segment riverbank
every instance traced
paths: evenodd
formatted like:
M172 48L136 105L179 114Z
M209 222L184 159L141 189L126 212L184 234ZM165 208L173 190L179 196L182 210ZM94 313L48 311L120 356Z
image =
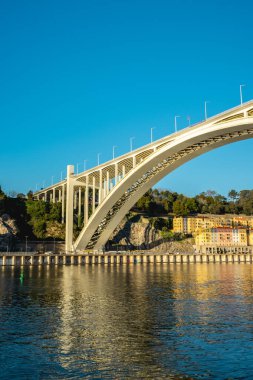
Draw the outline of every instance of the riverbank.
M14 252L12 253L0 253L0 266L22 266L45 265L116 265L120 264L124 265L135 264L151 264L155 263L163 264L170 263L174 264L191 263L253 263L253 254L204 254L200 255L196 254L162 254L150 252L121 253L109 252L102 254L63 254L59 255L51 254L32 254L26 253Z

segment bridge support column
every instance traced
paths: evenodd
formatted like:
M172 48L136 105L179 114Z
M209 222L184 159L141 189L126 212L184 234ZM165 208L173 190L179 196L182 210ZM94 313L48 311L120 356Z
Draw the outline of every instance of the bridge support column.
M95 199L96 195L95 182L95 178L93 175L93 181L92 196L92 213L96 212L95 211Z
M72 175L74 174L74 166L72 165L68 165L67 168L67 178L66 199L66 240L65 245L66 251L70 252L71 251L73 250L73 210L74 204L73 200L74 192L74 188Z
M88 218L89 214L88 212L89 204L89 192L88 175L86 178L85 195L85 201L84 205L85 203L84 209L85 213L84 218L85 224L86 226L88 222Z
M62 224L64 224L65 218L65 187L66 186L62 185L61 195L62 209L62 215L61 220Z
M102 201L102 171L100 168L99 175L99 205Z
M56 201L56 197L55 188L53 188L53 193L52 200L54 204Z
M105 196L107 196L109 194L110 190L110 175L109 171L107 171L107 175L106 188Z
M78 191L74 190L74 210L78 209L77 208L77 192Z
M115 166L115 185L117 185L118 181L118 163L116 163Z
M81 225L81 202L82 198L81 187L79 187L78 192L78 227L82 226Z

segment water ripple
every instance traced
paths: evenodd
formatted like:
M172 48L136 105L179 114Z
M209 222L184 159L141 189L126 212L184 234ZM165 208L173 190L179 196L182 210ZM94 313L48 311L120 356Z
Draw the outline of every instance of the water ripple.
M19 280L20 273L19 269L0 268L0 343L1 379L124 379L253 379L253 275L252 266L245 264L205 264L177 265L134 265L130 266L58 267L25 268L23 283Z

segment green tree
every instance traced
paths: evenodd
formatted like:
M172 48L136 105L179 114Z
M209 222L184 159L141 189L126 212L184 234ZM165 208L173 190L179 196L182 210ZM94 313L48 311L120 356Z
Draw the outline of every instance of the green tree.
M185 212L183 201L181 199L177 199L173 204L173 213L177 216L184 216L186 215Z
M54 220L60 222L61 220L61 203L51 203L49 209L48 221L49 220Z
M173 212L178 216L186 216L198 212L198 207L197 203L194 198L189 198L181 196L181 197L174 202L173 207Z
M235 190L233 189L229 191L228 196L231 200L232 198L233 203L234 202L238 199L239 193Z
M34 219L32 223L33 228L33 232L36 237L40 239L44 239L46 236L46 221L42 219Z
M173 233L172 231L167 229L167 227L163 227L162 229L161 236L165 239L173 239L174 234Z
M28 190L27 197L28 200L32 200L33 198L33 192L31 189L29 192Z

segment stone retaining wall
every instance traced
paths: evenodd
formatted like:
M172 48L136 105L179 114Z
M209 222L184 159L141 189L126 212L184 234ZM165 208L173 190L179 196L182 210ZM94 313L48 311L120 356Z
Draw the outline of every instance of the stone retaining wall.
M58 255L52 254L48 255L40 254L31 254L16 252L18 253L0 254L0 266L14 266L47 265L89 265L104 264L108 265L123 264L135 264L158 263L175 263L175 264L190 263L253 263L253 254L212 254L208 255L178 254L161 254L145 253L133 254L129 253L119 254L112 253L98 254L68 254Z

